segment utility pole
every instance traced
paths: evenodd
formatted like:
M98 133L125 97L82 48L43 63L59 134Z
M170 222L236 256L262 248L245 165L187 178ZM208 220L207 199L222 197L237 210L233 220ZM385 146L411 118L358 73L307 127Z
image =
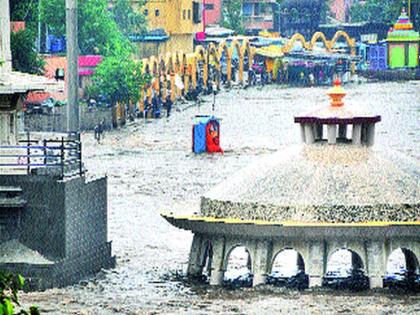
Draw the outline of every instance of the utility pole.
M66 0L66 31L67 53L67 71L66 76L67 100L67 132L79 132L79 115L78 92L78 37L77 14L77 0Z

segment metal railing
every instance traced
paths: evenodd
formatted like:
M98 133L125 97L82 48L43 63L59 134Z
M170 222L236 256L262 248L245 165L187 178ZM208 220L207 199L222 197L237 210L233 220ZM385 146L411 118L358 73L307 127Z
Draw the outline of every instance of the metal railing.
M15 170L26 171L27 175L36 173L41 174L53 174L58 176L62 179L66 177L76 176L80 176L84 174L82 159L82 146L79 134L71 133L56 139L42 139L44 140L31 139L30 133L27 133L26 139L19 140L19 145L4 145L0 146L0 170L9 170L9 172Z

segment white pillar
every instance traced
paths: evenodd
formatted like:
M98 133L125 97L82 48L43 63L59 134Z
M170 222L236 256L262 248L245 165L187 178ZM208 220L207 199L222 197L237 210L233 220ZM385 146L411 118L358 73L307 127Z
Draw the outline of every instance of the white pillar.
M375 134L375 124L373 123L369 124L368 123L366 130L366 145L371 146L374 144Z
M223 284L224 270L224 239L222 238L218 238L213 241L213 258L211 268L210 285L214 285L219 286Z
M306 267L306 272L309 277L309 287L317 287L322 286L322 278L324 274L326 267L326 259L327 259L325 251L325 245L323 241L313 241L315 242L310 242L309 247L309 254L308 261L305 261Z
M306 143L305 136L305 129L304 124L300 124L301 139L303 143Z
M313 128L312 124L306 124L304 125L305 133L305 143L307 144L311 144L315 142L314 128Z
M360 124L354 124L353 126L352 139L352 143L356 145L360 145L361 143L362 129L362 125Z
M385 274L387 265L387 257L386 252L385 241L370 241L366 243L366 255L367 259L366 266L367 272L369 279L370 284L370 288L383 288L383 282L382 278Z
M202 269L200 258L201 258L201 251L202 239L200 235L196 234L195 233L191 246L189 260L187 272L188 276L197 276L201 275Z
M337 135L337 125L333 124L334 125L327 125L328 139L328 144L334 144L336 143Z
M253 286L261 285L266 283L267 272L268 258L268 249L269 243L267 242L261 241L257 241L255 255L253 263L253 271L254 275L253 280Z

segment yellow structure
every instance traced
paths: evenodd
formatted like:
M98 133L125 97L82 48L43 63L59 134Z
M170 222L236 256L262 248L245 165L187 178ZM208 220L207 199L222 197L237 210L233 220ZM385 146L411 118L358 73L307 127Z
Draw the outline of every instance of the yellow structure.
M132 5L135 10L140 10L146 15L147 23L147 27L149 31L160 29L165 31L169 38L165 41L142 41L138 43L142 56L160 55L164 55L182 50L186 53L192 53L194 49L193 44L195 33L202 31L202 8L201 1L181 0L149 0L142 6L143 1L135 0L131 0Z
M162 86L162 94L166 97L167 88L170 88L172 101L183 92L175 85L175 77L179 75L184 85L184 91L188 91L190 84L195 88L199 79L199 71L198 62L202 63L202 73L204 86L206 87L209 77L209 65L215 66L216 70L220 71L222 54L226 56L228 84L231 82L231 67L232 57L236 50L239 60L239 82L243 83L243 72L250 70L245 67L245 55L248 59L248 67L252 65L256 50L254 47L250 47L248 39L243 39L241 43L237 40L232 41L229 46L224 40L218 46L211 44L206 48L198 45L192 53L185 53L184 49L173 52L169 52L148 58L143 59L143 72L148 74L153 78L151 84L146 85L143 89L142 94L150 99L153 93L158 93ZM290 51L296 41L300 41L305 49L312 50L319 39L323 42L327 51L332 51L335 44L342 37L347 43L350 49L351 55L355 56L355 40L349 37L348 34L342 31L338 31L331 40L327 40L324 34L320 32L316 32L308 43L301 34L294 34L285 46L276 48L266 48L259 51L260 54L264 53L269 56L275 57L279 57ZM142 98L138 105L141 111L144 107ZM170 0L166 1L162 0L160 3L173 2ZM354 69L354 62L351 68Z

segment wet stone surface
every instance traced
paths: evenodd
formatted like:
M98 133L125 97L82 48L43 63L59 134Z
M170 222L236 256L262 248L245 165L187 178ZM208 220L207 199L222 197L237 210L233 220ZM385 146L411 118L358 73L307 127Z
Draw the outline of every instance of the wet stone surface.
M182 275L187 263L192 234L170 226L159 214L163 210L177 213L199 212L200 197L216 185L257 159L300 143L300 129L293 121L293 117L317 105L328 104L327 88L285 89L271 86L261 89L235 90L217 95L216 114L221 117L221 143L226 155L195 155L191 153L191 119L199 111L194 107L173 114L170 118L147 122L139 121L121 130L106 133L102 145L94 144L92 133L84 134L84 156L86 165L91 174L107 174L109 178L109 239L113 241L113 251L117 258L117 266L114 270L104 271L94 278L71 287L21 295L23 305L39 304L43 314L290 314L414 314L420 312L420 295L397 295L384 291L360 293L336 292L319 290L299 292L266 286L259 288L229 291L185 282ZM420 162L420 82L347 85L346 103L362 104L371 112L382 116L382 121L376 125L376 147L389 148ZM211 97L202 107L200 113L211 113Z

